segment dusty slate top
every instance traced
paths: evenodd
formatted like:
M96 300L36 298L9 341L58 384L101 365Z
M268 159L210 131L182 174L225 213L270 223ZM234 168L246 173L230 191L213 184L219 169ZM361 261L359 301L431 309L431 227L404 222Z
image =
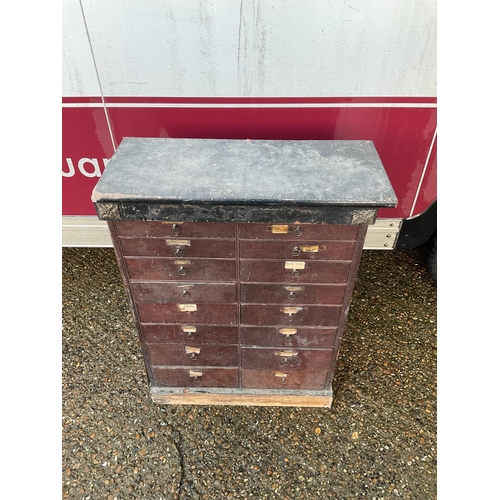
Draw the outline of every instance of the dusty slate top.
M291 206L393 207L397 205L397 199L372 141L320 141L180 139L146 138L124 138L108 163L92 194L92 200L98 208L103 202L132 204L136 203L178 205Z

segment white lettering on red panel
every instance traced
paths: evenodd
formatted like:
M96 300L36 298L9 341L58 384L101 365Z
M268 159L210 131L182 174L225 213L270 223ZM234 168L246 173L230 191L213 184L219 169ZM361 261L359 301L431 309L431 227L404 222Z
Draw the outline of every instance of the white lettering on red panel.
M77 168L80 173L86 177L92 178L93 177L100 177L109 160L110 159L104 158L102 160L102 169L97 158L87 158L85 157L78 160L77 164ZM76 171L73 160L70 158L66 158L66 164L68 169L66 172L63 167L62 174L63 177L72 177L75 175Z

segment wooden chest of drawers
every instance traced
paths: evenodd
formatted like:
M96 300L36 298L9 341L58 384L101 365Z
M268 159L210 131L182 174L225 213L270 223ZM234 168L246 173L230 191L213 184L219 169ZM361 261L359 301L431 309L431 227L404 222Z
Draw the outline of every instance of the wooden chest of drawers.
M118 149L92 195L100 218L107 220L140 338L153 400L159 403L330 406L332 401L332 380L368 224L374 221L378 206L395 206L396 198L371 142L359 141L243 141L158 139L125 139ZM348 191L343 202L322 199L322 191L332 189L315 183L317 200L300 199L300 192L308 193L309 176L319 176L330 173L329 181L348 189L354 180L362 183L350 187L357 197ZM299 186L295 193L286 183L276 191L259 173L263 167L275 169L275 184L285 175ZM183 178L187 185L181 185L178 166L184 164ZM244 177L248 184L239 184L234 171ZM362 187L368 182L376 183L376 188ZM161 184L162 195L155 192ZM353 172L344 175L349 166ZM211 190L220 193L210 197ZM222 168L211 170L214 164Z

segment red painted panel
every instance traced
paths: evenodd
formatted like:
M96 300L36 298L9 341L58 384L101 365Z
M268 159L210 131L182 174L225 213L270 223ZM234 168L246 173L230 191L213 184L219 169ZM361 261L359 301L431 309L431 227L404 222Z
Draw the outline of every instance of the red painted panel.
M288 103L299 102L298 98L223 99L109 98L108 103L127 102L144 103L145 107L107 107L117 146L125 136L152 137L285 139L294 140L317 139L335 139L344 140L361 139L373 141L385 166L399 200L399 207L379 209L379 217L409 217L413 205L435 129L437 112L435 107L311 107L241 108L147 107L148 102L170 102L179 105L207 104L212 102L221 104L236 103L251 104ZM65 158L72 158L76 175L63 179L63 215L96 215L90 200L91 192L99 177L89 177L79 171L77 164L81 158L96 158L102 170L102 159L110 157L113 151L102 108L69 108L63 108L63 171L69 172ZM434 98L409 99L397 98L301 98L300 103L362 103L384 102L423 104L435 102ZM436 198L435 164L435 153L431 158L415 213L420 211ZM81 166L92 173L96 169L92 163Z
M153 137L230 138L301 140L308 139L335 139L344 140L361 139L373 141L389 176L399 200L399 207L392 209L379 209L379 217L409 217L436 124L436 110L432 108L378 108L108 108L117 144L126 136Z
M422 184L412 216L416 216L425 210L433 201L437 199L437 137L431 151L427 168L423 179Z
M90 199L91 193L101 174L104 169L104 159L109 159L114 151L103 107L83 107L81 108L63 108L62 113L63 128L62 133L62 211L63 215L96 215L94 207Z

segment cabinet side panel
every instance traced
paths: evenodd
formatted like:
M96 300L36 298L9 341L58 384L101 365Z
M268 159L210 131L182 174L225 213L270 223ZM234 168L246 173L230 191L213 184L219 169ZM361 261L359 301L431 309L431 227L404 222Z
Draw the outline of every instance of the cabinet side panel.
M108 221L108 225L110 234L118 264L127 295L128 300L135 323L139 338L141 348L149 384L150 386L154 385L153 380L153 374L151 368L151 364L141 325L139 319L139 315L131 292L130 281L124 259L123 254L114 221Z
M347 318L351 299L362 254L363 246L368 227L367 225L360 225L358 226L357 240L347 282L344 298L344 301L340 315L338 326L337 334L334 345L332 360L326 383L326 389L331 388L340 347Z

